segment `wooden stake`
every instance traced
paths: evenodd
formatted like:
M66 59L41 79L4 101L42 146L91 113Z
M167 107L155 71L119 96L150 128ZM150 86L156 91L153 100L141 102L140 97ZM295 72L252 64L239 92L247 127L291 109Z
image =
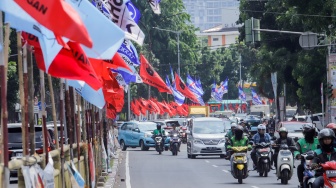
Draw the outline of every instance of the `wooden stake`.
M47 135L48 135L47 131L46 122L46 116L45 93L45 78L44 73L41 69L40 72L40 84L41 100L42 118L42 123L43 141L43 151L45 154L45 158L46 156L44 163L43 161L43 166L44 166L48 163L49 157L48 145L49 147L48 141L49 139Z
M28 103L29 127L29 131L30 155L34 155L35 151L35 131L34 124L35 126L34 115L34 98L35 100L34 93L34 86L33 73L33 69L32 50L31 48L28 44L27 49L27 55L28 75L28 91L29 89L28 96Z
M29 152L29 136L28 123L29 119L28 112L28 81L27 62L27 43L23 48L23 70L24 88L24 114L22 113L21 112L22 116L25 116L24 128L25 128L24 132L26 133L25 136L24 141L25 139L25 147L23 148L27 149L24 151L24 155L25 155L28 162Z
M79 144L81 140L80 125L81 125L81 108L80 110L81 104L81 97L80 95L75 93L75 96L77 96L77 117L76 130L77 146L77 153L78 161L80 161L80 148ZM80 171L80 163L78 163L78 171Z
M3 26L2 19L2 12L0 12L0 26L1 30L0 35L0 48L4 48L0 50L0 69L1 91L1 100L2 132L3 150L3 154L4 174L1 174L3 185L1 186L5 187L9 187L9 173L8 164L9 160L8 149L8 129L7 125L8 121L7 100L7 80L8 60L9 40L10 28L9 24L5 24L5 37L3 37L3 33L2 30ZM4 41L4 45L2 45L3 43L3 39Z
M64 142L65 137L64 130L64 122L65 118L64 113L64 93L63 86L64 80L62 79L60 79L60 123L61 125L60 130L61 138L60 142L61 144L61 150L60 154L61 160L61 180L62 188L66 187L65 186L64 171L64 162L65 164L64 155Z
M53 87L52 82L52 78L48 73L47 78L48 76L48 81L50 93L52 106L52 114L54 125L54 136L56 144L56 149L60 148L59 147L59 142L58 133L57 122L56 113L55 100Z
M73 126L71 114L71 107L70 100L69 87L66 81L66 85L65 100L66 108L67 126L67 131L69 139L70 149L70 159L73 160L73 145L74 141L73 136Z

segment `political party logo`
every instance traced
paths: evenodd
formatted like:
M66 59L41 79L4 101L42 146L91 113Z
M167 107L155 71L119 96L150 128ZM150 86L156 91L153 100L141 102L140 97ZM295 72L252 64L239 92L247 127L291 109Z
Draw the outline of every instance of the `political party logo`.
M151 68L153 67L151 67L148 65L147 64L146 70L149 75L152 76L154 75L154 70Z

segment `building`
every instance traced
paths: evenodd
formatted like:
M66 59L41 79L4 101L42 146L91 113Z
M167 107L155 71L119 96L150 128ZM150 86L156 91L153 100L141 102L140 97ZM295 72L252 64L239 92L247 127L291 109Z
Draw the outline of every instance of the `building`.
M200 31L215 27L219 25L223 25L223 27L236 27L236 22L239 17L239 1L235 0L183 0L184 5L188 14L190 14L192 23L196 28L200 28Z
M232 27L228 28L222 26L224 25L220 25L213 28L208 29L201 32L197 32L196 34L198 37L202 47L206 46L210 47L210 49L214 50L218 48L224 47L228 47L231 43L232 44L236 43L236 41L239 35L238 27Z

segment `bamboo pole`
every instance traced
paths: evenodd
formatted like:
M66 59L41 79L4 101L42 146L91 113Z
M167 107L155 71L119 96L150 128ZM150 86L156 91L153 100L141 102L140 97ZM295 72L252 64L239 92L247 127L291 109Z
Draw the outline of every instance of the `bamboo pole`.
M53 87L52 82L52 78L48 73L47 78L48 76L48 81L50 93L51 100L52 106L52 116L54 124L54 136L56 144L56 149L59 149L59 142L58 133L57 122L56 113L55 100Z
M48 145L49 147L48 140L48 136L46 124L46 113L45 96L45 78L44 73L41 69L40 72L40 84L41 100L42 118L42 123L43 141L43 152L45 155L45 162L44 160L42 166L45 166L48 162Z
M71 107L70 100L69 87L66 82L65 100L66 104L66 108L67 130L69 139L70 149L70 157L72 161L73 159L73 147L72 147L74 139L73 138L73 125L71 115Z
M24 88L23 70L22 53L22 49L21 32L17 32L17 44L18 64L18 68L19 86L20 104L21 116L22 128L21 126L22 132L22 140L23 156L27 157L28 155L28 151L26 147L27 146L26 144L27 140L26 139L26 135L28 135L28 132L26 132L26 126L25 128L26 123L25 109L25 100L24 95L25 97ZM24 182L23 175L20 170L19 172L18 170L18 187L23 188L25 187Z
M0 39L0 69L1 91L1 96L2 100L1 100L2 132L2 143L4 171L4 174L1 174L2 181L4 187L9 187L9 173L8 164L9 160L8 149L8 130L7 125L8 121L7 100L7 78L8 62L9 40L10 28L9 24L5 24L5 36L3 36L3 32L2 30L3 26L2 17L2 12L0 12L0 26L1 30Z
M81 123L81 108L80 110L81 104L80 106L81 102L81 96L79 94L75 94L76 97L77 95L77 115L76 132L77 144L77 148L79 148L79 144L81 139L80 127ZM79 161L80 159L80 151L81 150L77 149L77 155ZM78 162L78 171L80 171L80 165Z
M64 80L62 79L60 79L60 127L61 125L60 129L61 139L60 141L61 145L61 152L60 156L61 160L61 182L62 188L66 187L65 186L64 171L64 162L65 164L64 155L64 141L65 137L64 130L64 122L65 118L64 113L64 95L63 84Z
M30 46L28 44L27 49L27 55L28 75L28 91L29 89L28 96L28 110L27 110L29 114L29 131L30 155L34 155L35 151L35 131L34 124L35 126L34 118L35 120L34 107L34 96L33 69L32 50Z
M87 139L87 124L88 120L87 119L86 102L84 99L82 103L80 103L84 118L83 116L83 119L82 128L83 142L87 144L88 145L89 143ZM88 150L86 149L84 149L84 155L85 173L85 177L86 186L90 185L89 184L89 165L88 154Z
M25 116L24 128L25 128L24 132L26 133L25 136L24 141L25 139L25 144L24 148L25 148L24 154L28 160L29 154L29 136L28 123L29 119L28 112L28 80L27 63L27 43L23 48L23 70L24 88L24 114L21 114Z

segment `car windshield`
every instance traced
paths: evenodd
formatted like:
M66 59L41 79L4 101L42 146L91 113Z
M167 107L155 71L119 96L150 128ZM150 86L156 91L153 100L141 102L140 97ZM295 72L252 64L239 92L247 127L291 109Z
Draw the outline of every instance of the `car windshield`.
M193 132L196 134L215 134L224 133L224 125L223 121L194 121L193 126Z
M290 132L297 132L302 131L302 124L296 123L291 124L293 123L287 123L289 124L284 124L284 127L286 127L289 133Z
M228 132L231 128L231 121L223 121L224 123L225 130Z
M156 129L156 125L158 124L155 123L148 122L146 123L142 123L138 125L138 126L141 131L152 131Z

